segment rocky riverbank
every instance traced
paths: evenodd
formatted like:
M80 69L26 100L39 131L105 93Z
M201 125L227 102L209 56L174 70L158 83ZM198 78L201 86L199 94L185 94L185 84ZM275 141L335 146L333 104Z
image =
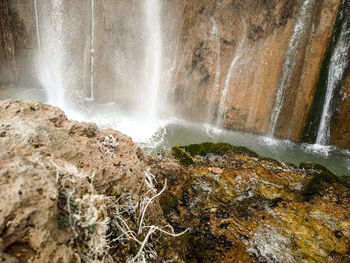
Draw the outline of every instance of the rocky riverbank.
M172 153L164 151L148 157L130 138L114 130L99 130L95 125L68 120L60 109L34 101L0 101L0 262L107 262L161 262L350 262L350 202L349 177L336 177L324 167L306 163L298 167L262 157L247 149L226 144L206 144L174 147Z

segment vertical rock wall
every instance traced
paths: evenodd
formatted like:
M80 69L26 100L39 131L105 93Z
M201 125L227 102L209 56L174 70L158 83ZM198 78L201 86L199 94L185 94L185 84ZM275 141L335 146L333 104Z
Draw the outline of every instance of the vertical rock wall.
M17 77L16 63L15 54L14 41L12 31L12 19L9 13L8 1L1 1L0 4L0 66L1 64L0 71L0 84L5 85L16 81Z
M220 105L224 107L225 112L223 125L228 128L263 134L267 133L270 123L271 114L275 105L276 91L282 76L283 66L293 28L297 18L299 8L304 2L300 0L288 1L200 1L188 0L186 4L181 39L181 51L182 63L178 65L180 69L176 79L174 92L178 115L197 121L215 122L223 116L218 116ZM306 20L305 31L301 37L299 47L295 57L295 66L292 72L291 83L285 93L283 106L276 128L276 136L299 140L307 113L313 98L314 91L323 58L332 29L340 1L336 0L322 0L314 3Z
M338 146L348 149L350 149L350 67L348 73L344 81L344 83L340 93L339 104L339 111L336 117L332 126L333 128L331 131L331 143Z
M317 1L310 21L308 27L308 31L305 36L296 61L296 69L293 75L292 83L286 94L284 105L278 123L276 134L279 137L296 141L301 139L304 124L314 98L315 90L322 64L332 32L334 24L338 11L339 6L341 1L337 0L324 0L322 1Z

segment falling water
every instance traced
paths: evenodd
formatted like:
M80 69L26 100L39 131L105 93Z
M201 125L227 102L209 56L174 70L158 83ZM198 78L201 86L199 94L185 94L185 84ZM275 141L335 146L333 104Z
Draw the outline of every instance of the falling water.
M146 51L146 58L145 69L146 81L148 96L147 100L144 104L148 105L148 109L149 117L153 118L157 116L158 98L161 82L161 72L162 46L161 23L161 8L159 0L145 0L146 16L146 25L148 37L147 36Z
M90 98L88 99L93 100L94 100L94 59L94 38L95 24L94 5L94 0L91 0L91 19L90 46Z
M39 53L41 49L41 42L40 35L39 26L38 11L37 4L37 0L34 0L35 16L36 30L37 38Z
M214 103L213 103L216 98L218 94L219 89L220 73L221 53L221 48L220 33L217 27L216 22L214 18L211 19L213 24L211 34L211 40L216 42L216 56L217 60L215 66L215 73L214 90L211 97L211 102L208 109L208 118L210 121L214 119Z
M330 123L332 112L332 102L335 89L338 87L342 80L345 72L347 68L350 57L350 17L344 19L341 29L339 37L336 41L336 43L332 53L330 62L329 66L327 82L327 88L326 95L321 118L320 124L317 135L316 144L325 145L329 144L330 132ZM349 15L345 13L344 16Z
M245 42L246 38L246 23L243 21L244 28L243 33L244 35L235 51L234 56L234 57L229 68L227 76L225 81L225 85L222 94L219 105L217 117L217 121L216 122L218 126L222 127L225 121L226 116L226 109L225 104L226 104L229 87L233 71L239 59L241 58L242 54L242 48Z
M274 109L273 108L268 134L271 138L274 135L277 123L283 104L286 91L290 85L292 77L296 62L296 58L299 48L301 42L306 31L308 21L310 17L311 11L314 5L315 0L305 0L299 10L293 29L291 36L289 40L288 50L285 56L284 60L283 71L281 79L277 90Z
M65 97L64 82L63 84L64 76L63 66L64 60L64 43L62 27L63 21L63 7L62 0L51 0L51 2L46 2L45 5L48 10L45 9L42 26L43 32L41 42L41 48L38 66L38 72L40 84L42 85L46 92L48 103L65 109Z

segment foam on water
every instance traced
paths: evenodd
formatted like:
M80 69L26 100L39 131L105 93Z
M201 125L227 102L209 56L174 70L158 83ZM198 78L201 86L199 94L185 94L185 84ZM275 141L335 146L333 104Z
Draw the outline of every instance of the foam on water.
M150 118L148 114L144 112L134 111L124 106L113 103L105 104L101 104L86 101L84 106L80 111L76 110L64 110L68 118L80 121L90 122L94 122L101 128L111 128L119 131L129 136L143 148L147 152L152 152L161 147L169 149L176 145L185 145L194 143L211 142L224 142L239 146L244 146L249 148L261 155L285 162L290 162L298 165L302 162L308 161L321 164L325 166L337 175L350 175L350 151L331 146L314 145L295 143L288 140L282 140L236 131L221 129L212 125L208 124L195 123L173 117ZM0 89L0 99L15 98L22 98L42 99L39 89L17 88L10 87L7 89Z

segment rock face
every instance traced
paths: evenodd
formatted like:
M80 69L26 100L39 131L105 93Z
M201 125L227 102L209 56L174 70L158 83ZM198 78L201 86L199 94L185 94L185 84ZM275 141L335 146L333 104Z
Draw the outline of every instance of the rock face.
M12 31L12 19L9 13L8 2L3 0L0 4L0 26L1 30L0 41L0 61L1 65L0 74L0 84L8 84L16 81L17 77L16 66L15 53L13 36Z
M95 174L94 181L94 186L98 193L108 196L116 192L122 193L126 189L137 194L144 188L145 167L145 157L140 148L132 142L130 138L118 132L111 130L99 131L95 124L80 123L68 120L62 111L57 108L34 101L27 102L15 101L0 101L0 108L0 238L0 262L48 262L49 257L51 262L76 262L78 257L69 245L69 229L60 230L58 226L59 220L59 205L60 199L57 182L57 175L56 167L64 167L67 163L90 175Z
M160 179L167 178L169 182L169 188L161 198L161 205L165 216L170 224L180 229L189 228L189 232L178 239L164 244L163 255L179 259L171 262L311 262L350 262L350 222L348 217L350 210L350 182L348 177L343 185L335 183L341 180L333 177L323 168L306 164L300 170L295 166L260 157L251 152L238 148L226 153L217 154L201 152L190 166L177 164L170 158L162 159L150 158L151 171Z
M183 19L184 20L181 38L181 51L183 55L176 83L175 96L175 103L180 114L197 121L221 122L225 127L262 134L266 134L271 124L271 117L276 104L277 90L284 85L285 89L281 102L282 106L275 130L277 136L299 140L308 109L312 103L314 90L329 37L331 33L340 2L336 0L316 1L274 1L264 2L251 0L239 2L221 1L187 1Z
M335 123L333 125L333 129L331 133L332 137L331 138L332 144L348 149L350 149L350 127L347 125L350 121L350 102L349 98L350 94L350 70L349 70L340 93L339 110Z

